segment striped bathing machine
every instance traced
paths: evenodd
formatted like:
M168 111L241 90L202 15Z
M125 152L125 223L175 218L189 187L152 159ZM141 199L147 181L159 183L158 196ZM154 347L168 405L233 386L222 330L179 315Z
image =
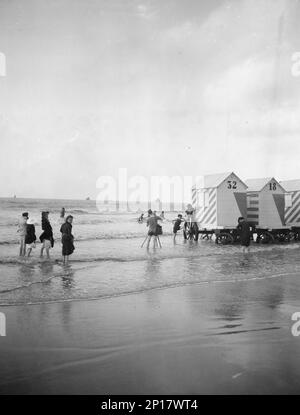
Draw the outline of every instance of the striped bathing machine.
M247 192L247 220L255 224L257 227L273 229L278 229L285 226L285 190L281 184L273 177L267 178L251 179L244 181L248 187Z
M246 184L242 182L236 174L232 173L226 173L203 176L192 189L192 203L196 211L195 216L199 228L206 229L213 229L225 227L236 227L237 223L238 217L242 216L246 217L247 213Z
M300 227L300 179L295 180L291 180L281 181L280 183L286 191L285 198L285 221L286 225Z

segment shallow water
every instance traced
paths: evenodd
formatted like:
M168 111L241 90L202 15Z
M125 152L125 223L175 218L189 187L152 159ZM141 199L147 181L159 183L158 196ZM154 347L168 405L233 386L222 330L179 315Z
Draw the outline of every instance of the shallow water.
M146 225L137 223L137 213L99 213L92 201L13 201L0 199L0 306L7 318L7 337L1 337L0 365L1 369L0 393L89 393L102 394L171 393L175 394L226 393L299 393L300 387L299 364L300 360L299 337L294 337L291 332L293 312L299 311L300 244L252 245L250 254L243 255L237 245L219 246L212 240L184 241L181 234L173 244L171 220L178 214L167 213L161 238L162 248L141 248L146 232ZM40 243L29 258L19 258L15 225L21 212L26 211L38 219L41 209L50 209L56 241L49 260L39 258ZM68 266L62 264L58 217L62 202L74 218L75 251ZM37 237L42 230L37 226Z
M251 248L252 252L245 256L240 252L239 246L218 246L212 240L195 242L184 241L182 235L178 235L175 245L171 236L172 226L171 219L175 217L175 213L166 213L167 220L163 224L164 234L161 238L162 248L141 248L146 232L146 225L136 223L137 213L98 213L94 202L88 201L80 202L78 207L76 201L69 201L69 212L74 213L75 251L68 266L62 265L59 232L58 216L62 201L48 201L53 211L50 217L56 237L55 245L51 252L51 260L39 259L40 245L34 250L30 258L21 258L17 256L18 246L14 241L16 228L14 224L21 211L28 211L37 218L37 212L45 201L35 203L31 200L22 199L22 204L12 206L12 202L2 200L0 219L0 305L26 304L87 299L102 298L171 287L200 284L216 284L220 282L229 282L250 281L258 279L283 278L300 274L299 244L293 244L262 246L254 244ZM38 226L35 233L39 236L40 230Z

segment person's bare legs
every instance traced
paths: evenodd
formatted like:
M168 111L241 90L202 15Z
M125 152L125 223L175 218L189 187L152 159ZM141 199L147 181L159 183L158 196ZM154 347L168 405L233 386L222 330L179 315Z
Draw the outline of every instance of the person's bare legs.
M20 239L20 243L19 256L23 256L23 241L24 240Z
M40 253L40 257L42 258L43 256L44 246L42 246Z
M28 251L27 256L29 257L31 253L32 249L33 248L29 248Z
M50 256L49 252L50 248L46 248L47 259L50 259Z
M150 242L152 237L151 235L148 236L147 245L147 249L149 249Z

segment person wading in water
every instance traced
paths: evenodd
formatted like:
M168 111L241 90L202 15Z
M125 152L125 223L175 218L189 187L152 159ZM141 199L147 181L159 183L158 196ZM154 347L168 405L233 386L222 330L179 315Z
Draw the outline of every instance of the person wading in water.
M54 241L52 227L49 221L48 217L49 213L48 211L43 211L42 214L41 224L43 232L40 236L40 240L42 244L42 246L41 250L40 257L43 257L43 253L44 249L46 250L47 258L50 259L50 255L49 254L50 248L54 246Z
M156 213L153 213L151 209L148 212L149 218L148 216L147 223L148 231L147 250L149 247L152 236L154 237L154 245L155 247L155 242L159 242L157 241L158 235L158 221L162 221L161 217L156 215Z
M72 227L73 217L72 215L68 215L64 224L61 225L60 231L62 234L62 240L61 238L62 244L62 250L63 260L64 264L68 264L69 260L69 254L70 256L73 252L75 248L73 243L74 239L73 235L72 234Z
M239 230L240 240L242 248L242 252L244 253L248 253L249 251L250 242L251 236L251 231L249 223L243 218L245 217L239 217L238 220L238 224L237 229Z

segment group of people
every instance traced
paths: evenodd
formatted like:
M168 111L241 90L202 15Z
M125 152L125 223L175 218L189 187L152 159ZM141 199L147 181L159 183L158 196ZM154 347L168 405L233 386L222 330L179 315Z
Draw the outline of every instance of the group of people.
M29 217L29 212L24 212L18 224L18 231L20 245L19 256L30 256L32 251L36 246L36 240L37 240L35 228L36 221ZM72 229L73 215L68 215L65 219L65 210L63 207L60 214L60 221L61 227L60 227L62 247L63 262L67 263L69 259L69 255L71 255L75 249L73 241ZM53 230L49 220L49 211L43 211L41 214L41 224L42 232L39 238L41 244L40 257L43 257L45 250L48 260L50 257L50 249L54 247L54 241Z
M30 256L32 251L36 247L35 220L29 217L29 213L24 211L18 225L18 230L20 245L19 256ZM63 262L68 264L69 256L74 252L74 238L72 234L73 215L68 215L65 219L65 210L63 207L60 215L60 226ZM163 235L161 222L165 219L163 210L159 216L156 212L149 209L146 222L148 229L148 233L144 243L147 239L147 249L150 245L151 239L154 238L154 244L161 246L159 235ZM53 230L49 220L49 211L43 211L41 215L41 224L42 232L39 238L41 243L40 257L43 257L45 249L48 260L50 257L50 250L54 245ZM249 224L242 216L238 220L238 224L237 228L239 232L241 245L243 252L248 252L251 238L251 229ZM188 204L185 219L181 213L173 222L173 228L174 242L178 231L185 228L189 220L192 221L193 210L192 206ZM139 223L144 221L144 213L138 219Z
M159 235L162 235L162 227L161 223L165 218L164 212L163 210L159 216L156 211L149 209L146 223L148 228L147 241L147 248L149 248L150 244L152 238L154 238L154 247L156 243L161 246L159 238ZM182 214L178 214L178 217L173 221L173 227L174 241L178 231L184 228L187 222L187 218L193 213L193 208L189 204L186 211L186 218L184 219ZM141 224L144 220L144 214L141 214L138 220Z
M147 241L147 247L148 249L152 238L154 238L154 247L156 243L161 246L160 242L159 237L162 233L162 227L160 223L164 218L164 211L161 215L157 215L156 211L149 209L148 212L147 222L146 223L148 228ZM182 230L185 231L188 223L190 221L197 227L196 232L198 231L198 227L194 217L194 210L192 206L188 204L185 214L184 218L182 214L178 214L177 218L173 222L173 235L174 242L178 231ZM251 237L251 228L250 224L246 221L244 217L239 217L238 222L237 229L239 234L239 238L241 245L243 253L249 252L249 249ZM139 219L139 223L144 221L144 214L142 214Z

